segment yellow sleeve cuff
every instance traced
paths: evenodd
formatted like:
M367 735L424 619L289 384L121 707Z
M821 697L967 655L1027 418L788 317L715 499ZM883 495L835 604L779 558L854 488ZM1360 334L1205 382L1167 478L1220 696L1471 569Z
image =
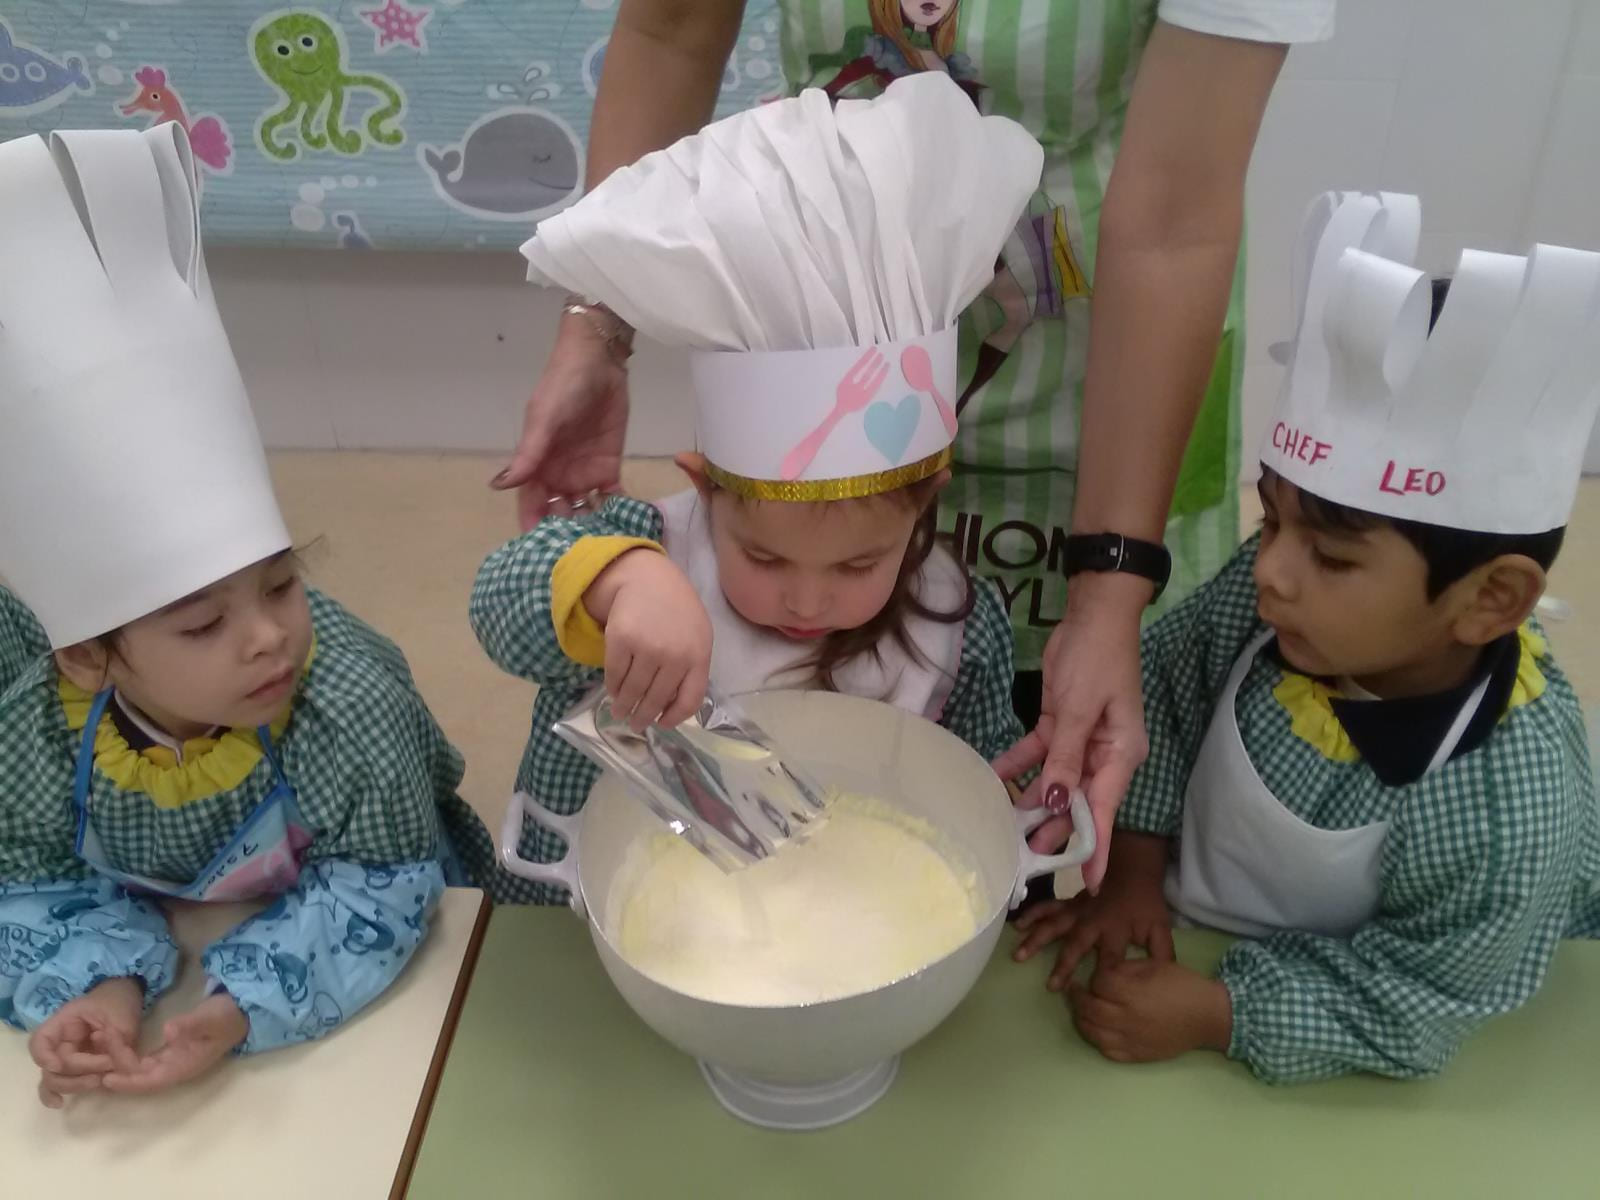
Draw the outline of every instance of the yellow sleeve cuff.
M553 626L559 645L568 658L582 665L597 668L604 666L605 652L604 632L583 604L583 596L601 573L623 554L638 548L663 549L659 544L647 539L622 536L590 536L582 538L563 554L554 567L551 578Z

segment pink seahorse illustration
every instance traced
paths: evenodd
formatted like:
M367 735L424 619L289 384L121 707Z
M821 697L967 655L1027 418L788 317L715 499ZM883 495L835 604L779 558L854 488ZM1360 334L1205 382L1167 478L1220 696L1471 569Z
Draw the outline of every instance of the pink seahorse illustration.
M211 170L222 173L227 171L232 153L228 130L220 118L214 115L200 115L192 119L187 114L178 93L168 85L165 72L160 68L145 66L133 75L141 90L129 102L119 107L122 115L130 117L140 113L151 114L150 127L173 120L187 131L195 157Z

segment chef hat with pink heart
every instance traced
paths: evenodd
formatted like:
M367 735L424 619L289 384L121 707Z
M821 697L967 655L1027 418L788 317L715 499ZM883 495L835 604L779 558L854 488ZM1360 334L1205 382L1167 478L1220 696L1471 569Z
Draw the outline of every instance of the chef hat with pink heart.
M697 401L697 437L715 483L745 496L792 501L841 499L889 492L932 476L948 465L956 432L956 322L994 276L996 259L1039 182L1043 151L1017 123L979 114L961 89L939 72L899 79L875 100L832 103L816 89L730 117L614 173L572 208L544 221L524 248L533 282L560 287L610 308L647 337L689 347Z
M1346 192L1320 195L1307 213L1295 259L1298 328L1294 353L1261 453L1261 464L1320 498L1372 513L1468 531L1511 535L1545 533L1567 524L1600 397L1600 254L1540 244L1524 256L1464 250L1430 335L1431 282L1413 266L1422 217L1416 196Z

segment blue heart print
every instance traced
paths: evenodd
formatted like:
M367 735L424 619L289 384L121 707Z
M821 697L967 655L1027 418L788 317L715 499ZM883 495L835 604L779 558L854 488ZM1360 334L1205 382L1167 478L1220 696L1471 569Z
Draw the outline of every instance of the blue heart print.
M904 397L898 402L879 401L871 405L864 414L864 430L869 443L881 453L891 465L898 465L902 460L915 435L920 419L922 402L919 396L912 394Z

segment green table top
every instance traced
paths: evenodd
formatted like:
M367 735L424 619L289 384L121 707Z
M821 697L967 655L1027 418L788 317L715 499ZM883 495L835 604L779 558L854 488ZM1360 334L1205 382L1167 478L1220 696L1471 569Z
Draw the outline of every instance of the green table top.
M884 1100L852 1122L816 1134L782 1134L750 1127L720 1110L692 1061L663 1042L631 1013L605 976L581 922L562 909L500 908L493 916L412 1179L411 1197L797 1197L1184 1196L1597 1196L1600 1182L1600 943L1565 943L1541 994L1522 1011L1487 1025L1439 1080L1401 1083L1366 1077L1288 1088L1270 1088L1218 1054L1193 1054L1172 1063L1138 1066L1109 1064L1076 1036L1062 1001L1043 990L1045 964L1009 962L1010 932L975 989L946 1023L904 1056L898 1079ZM1178 934L1179 958L1201 968L1214 963L1226 941L1210 934Z

